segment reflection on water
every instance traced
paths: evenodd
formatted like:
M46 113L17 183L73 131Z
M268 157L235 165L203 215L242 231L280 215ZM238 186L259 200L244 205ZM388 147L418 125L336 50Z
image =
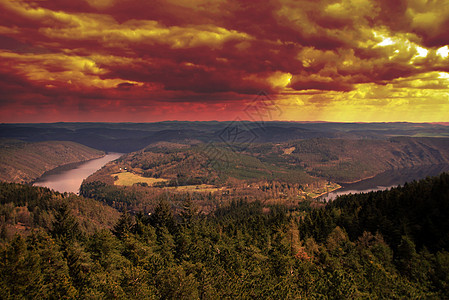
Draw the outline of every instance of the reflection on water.
M365 193L371 192L374 191L379 191L388 189L398 185L394 185L392 186L377 186L372 188L356 190L354 189L349 189L341 188L332 192L328 193L328 194L321 197L320 198L321 200L326 202L334 200L339 196L348 194Z
M436 176L443 172L449 171L449 164L442 164L440 165L422 166L410 168L405 168L393 170L389 170L379 174L372 178L349 184L341 184L342 188L329 193L319 198L323 201L332 201L341 195L383 190L400 185L403 185L404 183L422 179L428 176Z
M47 172L32 185L46 187L59 192L69 192L78 193L81 184L83 180L106 164L107 163L120 157L123 154L117 153L109 153L103 157L86 162L72 165L70 167L64 166L48 172Z

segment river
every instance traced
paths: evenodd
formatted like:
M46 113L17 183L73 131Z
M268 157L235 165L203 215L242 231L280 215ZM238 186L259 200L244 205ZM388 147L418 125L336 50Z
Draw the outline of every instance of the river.
M374 177L354 183L346 184L339 184L343 187L320 197L320 200L327 202L336 199L339 195L351 194L374 191L385 190L415 180L419 180L427 177L428 176L436 176L443 172L449 172L449 164L442 164L440 165L421 166L410 168L405 168L389 170L379 174Z
M65 192L69 192L78 193L83 180L109 162L118 158L124 154L119 153L108 153L103 157L85 162L78 163L62 166L47 172L34 182L33 186L40 186L49 188L62 193Z

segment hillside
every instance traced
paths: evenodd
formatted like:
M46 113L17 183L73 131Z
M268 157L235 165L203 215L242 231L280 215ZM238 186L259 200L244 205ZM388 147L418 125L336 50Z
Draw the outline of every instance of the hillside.
M104 156L104 152L79 144L73 142L53 141L30 143L12 140L4 140L0 142L0 180L8 182L20 182L18 183L31 182L38 178L47 171L66 164L80 162Z
M287 182L301 182L306 184L317 178L340 183L347 183L371 177L384 171L423 166L441 165L449 163L449 138L393 137L379 140L371 139L360 139L316 138L296 140L280 143L262 143L217 145L214 149L214 155L209 154L200 144L191 147L201 154L208 154L209 165L214 162L219 165L229 166L229 177L245 178L237 173L248 173L248 178L253 179L257 177L269 180L274 179ZM131 167L138 165L137 161L144 158L145 154L133 155ZM252 165L239 163L242 161L241 157L246 157L248 161L253 161ZM167 172L167 167L161 173L162 178ZM151 152L152 147L147 147L145 151ZM219 149L228 149L227 154ZM302 173L303 177L298 177L297 173ZM158 163L147 165L152 167Z
M146 299L367 299L447 299L449 295L448 209L449 175L444 174L439 177L415 182L393 190L345 197L324 208L292 207L240 200L221 205L213 212L201 215L190 195L183 196L177 214L165 200L160 200L150 214L123 214L112 229L88 233L83 229L75 212L46 199L66 201L60 194L54 194L47 189L11 184L1 184L1 214L8 223L31 219L36 224L45 224L44 220L51 220L50 226L41 226L25 238L21 235L13 237L8 233L0 235L0 284L5 300L29 297L82 299L99 298ZM108 216L98 204L98 212L91 219ZM75 203L84 199L71 195Z
M271 150L279 156L278 161L287 160L291 165L302 166L309 175L316 176L340 183L344 183L356 181L373 176L387 170L445 164L449 164L449 138L442 138L393 137L385 140L359 139L313 139L294 141L278 145ZM267 156L267 151L259 151L262 158ZM288 154L283 153L287 148L292 152ZM254 146L255 152L257 152L257 146Z
M299 230L302 239L312 239L320 243L328 242L335 237L335 230L338 229L341 238L360 243L371 248L377 252L377 258L387 259L394 263L399 271L413 281L425 286L430 290L440 290L444 293L439 296L433 295L436 299L447 299L449 295L449 222L447 217L449 213L449 173L443 173L438 176L408 183L390 190L342 196L322 209L315 210L304 217L300 223ZM373 245L379 241L380 236L383 243L387 243L390 249L386 250Z
M228 203L233 199L241 197L250 200L262 200L267 202L288 200L291 205L325 192L327 187L333 189L339 186L328 186L326 180L309 175L300 166L293 168L285 164L274 165L270 162L265 162L248 151L232 151L227 145L221 144L206 145L202 144L192 145L169 143L158 143L151 145L140 151L130 153L113 162L109 163L86 179L81 186L80 192L83 196L105 201L115 207L121 209L125 206L134 211L141 210L148 211L155 205L162 195L170 194L170 199L179 205L180 194L194 194L198 201L197 205L207 212L213 211L219 203Z
M338 139L320 138L297 140L280 143L225 144L221 143L192 145L171 143L157 143L150 145L143 150L130 153L122 158L120 166L145 177L163 178L168 180L177 179L177 185L183 185L183 178L195 178L203 183L224 184L230 181L239 181L252 182L260 180L277 180L286 182L307 184L320 179L342 183L356 181L373 176L386 170L445 164L449 164L449 138L428 138L394 137L384 140L360 139ZM117 172L118 168L110 171ZM103 169L101 173L107 172Z
M325 210L317 210L304 219L301 226L301 233L305 238L312 236L319 241L324 241L334 225L345 229L351 239L355 239L362 235L364 231L375 233L381 233L392 248L396 251L404 235L412 239L418 250L425 248L433 252L441 250L449 251L449 221L447 217L449 213L449 173L443 173L438 176L415 181L386 191L380 191L341 196L326 206Z
M75 217L81 231L86 234L91 233L103 229L109 229L113 227L118 220L120 214L116 210L102 203L91 199L87 199L73 194L63 194L52 191L47 188L11 183L0 182L0 222L1 234L3 239L11 239L16 233L26 236L39 229L50 231L54 229L52 225L61 209L66 210Z

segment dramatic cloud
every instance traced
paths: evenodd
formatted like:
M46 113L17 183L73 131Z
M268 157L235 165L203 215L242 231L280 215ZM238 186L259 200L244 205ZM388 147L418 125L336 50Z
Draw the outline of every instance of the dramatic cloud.
M318 1L276 0L262 2L223 0L168 1L114 0L0 0L0 116L3 122L72 121L155 121L173 119L199 120L245 118L244 110L261 90L270 95L270 103L285 112L276 119L293 120L366 121L449 121L449 2L445 0L436 1L414 0L332 0Z

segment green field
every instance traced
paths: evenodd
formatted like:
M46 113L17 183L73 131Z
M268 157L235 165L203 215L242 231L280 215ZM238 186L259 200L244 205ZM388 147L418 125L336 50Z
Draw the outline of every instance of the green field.
M122 173L117 173L110 175L114 178L118 178L114 181L114 185L131 186L137 183L146 183L150 186L152 186L156 183L169 181L166 179L159 178L143 177L142 176L129 172L120 172Z
M168 182L169 180L161 178L157 178L145 177L135 174L131 172L121 172L119 173L115 173L110 175L115 179L114 185L127 186L131 186L138 183L145 183L149 185L147 186L152 186L156 183L164 182ZM192 185L171 187L167 187L167 189L175 191L184 192L194 192L192 191L201 192L216 192L222 189L216 187L212 185L204 184L198 185Z

